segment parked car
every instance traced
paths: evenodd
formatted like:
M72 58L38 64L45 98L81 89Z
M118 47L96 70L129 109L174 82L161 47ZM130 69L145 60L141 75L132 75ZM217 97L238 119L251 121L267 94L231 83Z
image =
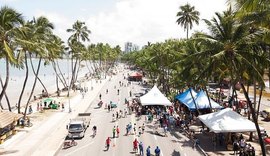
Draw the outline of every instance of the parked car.
M263 118L267 120L270 120L270 108L265 108L267 109L262 110L260 113Z

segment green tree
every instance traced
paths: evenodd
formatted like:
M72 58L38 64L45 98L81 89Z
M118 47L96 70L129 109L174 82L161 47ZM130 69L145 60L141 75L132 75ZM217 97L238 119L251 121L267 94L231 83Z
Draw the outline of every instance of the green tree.
M191 5L187 4L183 6L180 6L180 11L176 13L178 14L176 16L179 18L176 21L178 25L180 25L185 28L183 29L187 31L187 40L188 38L189 29L190 31L193 27L193 22L196 22L194 23L199 24L199 17L200 13L197 11L196 11L194 6L189 6Z
M16 38L14 31L20 26L23 21L23 19L20 13L19 13L15 10L9 7L5 6L2 6L0 10L0 58L4 58L5 59L6 67L6 76L2 91L1 90L0 97L0 103L4 95L5 95L9 80L9 70L10 64L16 64L17 62L16 57L14 51L15 47L14 46L14 38ZM2 104L1 107L2 108L3 108ZM10 110L10 106L8 106L9 108Z

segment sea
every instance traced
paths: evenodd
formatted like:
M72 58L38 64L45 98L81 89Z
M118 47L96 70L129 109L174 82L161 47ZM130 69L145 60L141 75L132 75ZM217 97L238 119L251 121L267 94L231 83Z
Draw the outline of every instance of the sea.
M14 107L18 101L19 99L20 94L23 87L23 83L25 78L25 69L20 69L16 68L12 65L10 68L10 77L8 85L6 92L12 107ZM55 73L51 64L47 64L46 65L44 61L42 61L39 73L39 77L41 80L45 85L49 93L57 92L55 91L57 90L56 83L56 77ZM23 98L22 99L21 105L25 105L27 101L31 91L35 76L34 75L30 64L30 60L28 60L29 75L28 79ZM71 61L68 59L60 59L58 60L59 66L66 80L67 81L71 79ZM6 64L4 59L0 59L0 75L4 84L5 81L6 69L5 63ZM91 73L94 71L89 71L85 64L86 63L81 63L81 67L79 73L79 78L84 76L89 73ZM35 91L33 95L41 94L41 93L43 89L42 85L37 81ZM32 59L33 65L36 71L38 64L39 59ZM5 97L4 96L1 102L5 109L9 108L7 106ZM59 80L59 84L60 88L63 88L63 86ZM2 87L0 85L0 92L2 91Z

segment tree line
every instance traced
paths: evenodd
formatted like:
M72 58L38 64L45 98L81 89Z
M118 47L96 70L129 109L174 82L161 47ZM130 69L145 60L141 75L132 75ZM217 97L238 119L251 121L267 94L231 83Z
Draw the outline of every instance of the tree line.
M114 66L121 52L120 46L111 47L109 44L100 43L94 44L90 44L90 40L89 36L91 32L84 22L76 21L67 31L70 35L67 41L67 46L65 43L60 37L53 33L54 25L45 16L35 17L31 20L26 21L23 17L23 15L12 8L4 5L0 10L0 60L5 60L5 76L4 80L0 74L0 105L1 109L5 109L1 102L5 99L7 104L7 108L11 111L11 105L6 91L8 87L10 76L10 67L25 71L25 75L23 85L20 89L20 95L17 103L18 113L21 113L22 99L25 92L26 85L31 85L31 91L28 97L24 113L25 115L30 102L33 98L34 91L38 82L43 86L44 94L48 96L49 94L45 86L39 77L39 73L42 61L46 65L50 64L53 68L56 78L56 91L61 91L60 84L62 85L64 89L74 88L75 84L78 79L78 74L81 67L81 61L85 64L90 73L99 74L102 72L107 72L113 66ZM59 59L67 59L71 60L71 79L69 83L65 78L58 63ZM28 82L29 70L32 70L35 76L33 82ZM33 64L33 58L38 58L38 65Z
M216 12L212 19L201 19L207 26L208 33L202 32L194 32L189 39L189 32L192 28L194 23L198 24L200 13L194 9L196 8L188 4L180 7L176 15L177 18L176 23L183 27L187 33L186 39L168 39L163 42L153 43L148 42L140 51L134 51L123 56L123 60L127 61L143 69L151 81L158 84L168 96L176 95L175 91L182 88L191 87L204 89L207 91L206 87L209 81L221 83L225 79L230 80L230 84L234 91L232 92L236 95L236 84L240 85L243 92L246 98L248 106L250 110L252 119L256 127L261 147L262 153L265 156L265 147L258 124L258 117L261 98L263 89L265 88L264 77L266 74L270 77L269 67L270 63L270 32L269 34L270 26L270 2L266 0L229 0L228 3L231 3L225 12ZM252 103L249 97L249 86L254 85L254 100ZM257 84L259 87L259 100L257 104L256 100Z

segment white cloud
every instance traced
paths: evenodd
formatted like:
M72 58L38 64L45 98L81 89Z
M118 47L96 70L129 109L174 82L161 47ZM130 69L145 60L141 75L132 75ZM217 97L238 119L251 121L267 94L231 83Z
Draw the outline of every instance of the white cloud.
M92 43L102 42L104 43L108 43L114 46L119 45L123 48L125 42L130 41L141 46L145 45L149 41L153 43L163 41L169 38L186 38L186 33L181 26L176 24L176 14L180 5L185 5L187 2L176 0L119 0L108 10L104 10L100 12L89 15L85 14L86 9L83 6L80 11L72 17L66 17L58 11L48 13L38 10L36 15L44 15L55 24L56 28L55 33L61 37L65 42L70 35L66 31L66 29L71 27L74 22L74 18L86 22L87 26L91 30L90 39ZM214 12L221 12L226 8L225 4L226 0L188 0L188 3L201 13L200 18L210 19L214 16ZM197 30L198 31L205 30L205 26L202 21L199 26L194 25L192 32Z
M182 38L186 36L186 34L182 28L176 24L176 14L178 10L180 5L186 4L186 2L180 2L177 0L169 0L171 1L163 0L122 0L117 2L115 8L111 11L107 11L101 12L95 16L91 16L87 21L88 26L92 31L91 37L93 42L107 42L114 45L118 44L122 46L124 45L124 42L130 41L141 46L146 44L148 41L152 42L163 41L169 38ZM225 0L220 1L212 0L206 0L202 1L194 0L189 0L189 4L194 5L196 10L198 10L201 14L201 18L206 18L208 19L214 16L214 12L223 10L227 7L224 5ZM201 30L206 28L199 26L194 26L193 30ZM200 25L204 26L203 24Z

